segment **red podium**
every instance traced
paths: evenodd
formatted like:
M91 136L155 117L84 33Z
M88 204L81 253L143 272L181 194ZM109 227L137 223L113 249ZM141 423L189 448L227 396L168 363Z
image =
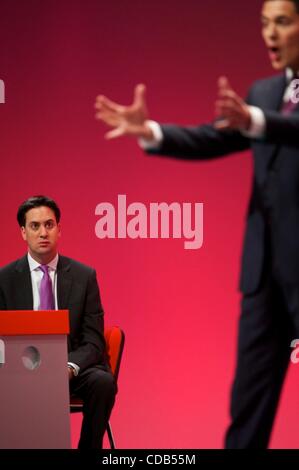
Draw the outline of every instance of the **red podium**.
M11 449L63 449L71 448L70 439L69 391L68 382L67 359L67 335L69 331L68 310L56 311L0 311L0 448Z

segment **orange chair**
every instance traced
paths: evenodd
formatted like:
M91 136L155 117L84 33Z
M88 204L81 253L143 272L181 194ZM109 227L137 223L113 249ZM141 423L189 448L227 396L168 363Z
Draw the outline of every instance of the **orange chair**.
M123 351L125 336L123 331L118 326L114 326L105 328L104 333L105 340L106 344L106 350L109 363L112 372L117 383L121 360ZM70 412L82 412L83 407L83 403L81 399L73 396L70 399ZM107 428L107 432L110 445L111 449L115 449L115 443L110 422L108 422Z

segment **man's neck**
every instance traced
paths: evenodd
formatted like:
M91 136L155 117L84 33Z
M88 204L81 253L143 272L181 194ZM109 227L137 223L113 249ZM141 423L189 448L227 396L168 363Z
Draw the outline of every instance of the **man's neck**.
M42 265L46 265L50 263L54 260L57 255L57 252L49 254L43 256L39 256L36 254L29 251L30 252L28 252L32 259L36 261L38 263Z

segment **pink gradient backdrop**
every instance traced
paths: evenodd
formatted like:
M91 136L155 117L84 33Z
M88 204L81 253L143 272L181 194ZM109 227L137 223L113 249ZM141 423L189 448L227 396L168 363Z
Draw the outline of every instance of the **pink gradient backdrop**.
M228 420L229 396L234 367L240 297L237 288L244 221L252 171L250 152L207 163L189 163L145 157L134 141L129 138L108 143L103 138L105 127L95 122L93 105L96 94L103 93L125 103L131 102L133 86L140 81L146 83L151 117L165 122L198 123L212 120L217 77L225 73L238 92L244 96L252 80L272 73L259 31L260 0L219 2L219 0L139 1L61 0L2 0L0 19L0 77L6 83L6 105L0 105L1 193L1 265L23 255L24 249L15 219L17 205L31 194L46 193L61 204L63 231L61 252L97 268L107 324L119 324L126 332L126 344L119 382L119 392L112 418L118 448L221 448ZM183 240L98 240L94 235L96 205L100 202L116 203L118 194L126 194L129 202L204 202L204 247L196 251L183 250ZM292 366L287 380L271 443L273 447L298 447L297 421L299 414L298 391L298 366ZM81 417L72 415L73 446L78 436Z

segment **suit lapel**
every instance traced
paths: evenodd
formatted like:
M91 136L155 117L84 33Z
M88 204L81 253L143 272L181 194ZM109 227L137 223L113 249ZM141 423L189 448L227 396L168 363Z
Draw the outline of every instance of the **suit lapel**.
M72 284L72 279L70 269L70 261L66 258L60 255L57 267L57 300L59 309L68 309L68 302L71 290Z
M16 269L16 275L14 279L15 285L16 298L15 301L19 308L26 310L33 310L33 295L31 277L27 256L27 254L17 262Z
M58 309L64 309L69 310L69 315L70 333L67 338L68 351L72 350L71 341L70 337L72 332L71 329L71 312L69 309L69 299L71 291L72 285L72 279L70 269L70 261L66 258L59 255L59 260L57 266L57 297Z
M269 88L269 91L264 95L265 101L265 109L268 110L276 111L280 111L282 104L283 98L287 85L285 74L284 75L277 77L277 80L274 84L273 82Z
M287 84L285 74L278 77L276 81L269 84L269 87L262 98L261 108L267 111L275 111L279 112L281 108L283 98ZM278 144L268 144L263 153L263 165L266 171L270 169L277 155L279 148Z

